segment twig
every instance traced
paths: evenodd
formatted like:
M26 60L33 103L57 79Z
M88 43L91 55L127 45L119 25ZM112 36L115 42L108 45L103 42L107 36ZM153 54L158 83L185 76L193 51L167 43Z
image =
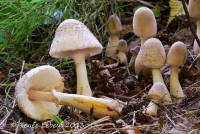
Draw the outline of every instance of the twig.
M171 122L174 127L178 127L177 126L174 122L175 121L171 121L173 120L167 115L169 114L166 114L167 119Z
M14 111L15 110L17 110L15 108L8 106L5 104L4 103L0 102L0 106L1 105L5 107Z
M200 57L200 54L198 54L191 64L187 70L189 71L192 67L196 64Z
M100 119L96 121L81 129L76 133L79 134L80 134L94 126L98 124L100 124L111 120L112 119L108 116L105 117Z
M0 132L3 134L14 134L14 133L6 131L6 130L1 129Z
M18 134L20 128L20 124L21 119L18 121L16 122L20 122L19 123L16 127L15 134Z
M129 125L129 127L125 128L126 127L122 128L116 128L119 130L131 130L135 127L139 129L141 129L149 127L159 127L159 124L148 124L150 125L145 124L143 125L137 126Z
M185 3L185 0L181 0L183 7L184 10L189 23L190 29L194 37L197 42L197 43L200 48L200 41L197 35L195 30L193 29L190 17L187 7Z

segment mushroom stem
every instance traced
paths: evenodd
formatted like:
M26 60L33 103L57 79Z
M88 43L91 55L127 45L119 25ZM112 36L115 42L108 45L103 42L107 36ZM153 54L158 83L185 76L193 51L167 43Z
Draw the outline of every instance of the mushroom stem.
M139 51L136 57L135 62L135 72L138 76L145 68L144 66L141 62L143 61L141 61L142 59L142 53L141 55L142 51L144 42L149 38L144 38L140 37L141 41L141 46Z
M143 46L144 42L150 38L140 37L141 39L141 46Z
M77 94L83 95L92 96L92 92L90 87L88 79L86 66L85 59L85 55L80 53L78 55L78 52L75 56L74 54L74 59L76 66L77 82Z
M170 80L170 93L173 97L177 98L181 98L185 97L184 93L180 84L178 76L178 67L176 66L171 66L170 69L170 75L171 73Z
M147 107L146 110L145 114L146 112L147 114L152 116L156 116L157 114L158 107L156 103L155 105L155 103L151 101Z
M197 34L199 34L200 32L200 20L197 20Z
M47 92L34 90L29 90L28 92L28 96L30 100L39 101L54 102L55 103L56 102L56 98L53 96L51 92ZM52 90L54 90L53 88Z
M123 52L119 52L118 55L119 60L120 64L124 64L127 65L128 63L126 55L127 54Z
M132 55L128 65L129 68L133 68L134 71L134 65L136 57L135 55Z
M135 60L135 68L134 66L136 75L138 75L139 76L141 72L144 68L144 67L141 62L142 55L141 54L141 50L140 50Z
M162 75L159 68L153 68L152 71L153 80L153 84L157 83L155 82L160 82L164 83ZM156 116L157 114L158 107L155 103L151 101L147 107L146 109L146 113L152 116Z
M159 68L155 68L153 69L152 69L153 83L160 82L164 83L162 75Z
M115 57L116 52L117 54L117 50L119 39L119 37L115 34L111 34L109 38L109 42L107 48L106 47L106 52L108 55L107 56Z
M97 98L83 95L71 94L63 93L52 90L52 92L46 92L34 90L29 90L28 95L29 95L29 99L36 101L47 101L55 103L61 105L65 105L72 106L76 108L89 114L91 114L98 118L106 116L110 116L114 118L117 118L122 110L122 109L124 105L122 102L108 98Z

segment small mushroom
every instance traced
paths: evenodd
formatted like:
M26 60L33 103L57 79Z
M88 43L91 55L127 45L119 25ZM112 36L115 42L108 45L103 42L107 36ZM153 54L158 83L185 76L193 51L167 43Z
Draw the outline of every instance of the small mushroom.
M106 55L111 57L114 58L116 57L118 44L119 38L119 34L122 29L122 25L120 20L118 16L115 14L114 14L110 16L108 20L106 31L107 29L107 31L110 35L108 44L106 48Z
M128 63L126 54L127 50L127 42L125 40L121 39L120 41L119 39L118 48L118 54L117 54L119 59L119 63L122 64L127 65Z
M200 7L200 3L199 5L200 1L200 0L189 0L189 3L188 8L190 16L196 19L197 21L197 31L196 29L198 37L200 38L200 12L199 11ZM193 49L195 54L198 55L200 50L198 49L200 49L196 41L194 43Z
M170 94L174 97L178 99L180 99L184 97L185 97L184 93L180 84L178 76L178 70L180 66L185 64L187 57L187 49L186 45L182 42L178 41L173 44L172 45L168 53L167 58L167 64L171 65L170 66Z
M81 22L77 20L72 19L68 19L64 21L58 26L58 27L56 31L55 36L52 43L49 54L53 57L58 58L70 58L74 59L76 67L77 79L77 93L81 95L87 95L91 97L92 93L88 80L87 73L85 60L87 57L95 55L101 53L102 49L102 45L99 42L85 25Z
M156 103L159 101L155 102L155 100L160 100L158 99L152 99L155 96L162 96L165 101L165 103L171 103L171 98L166 86L164 83L160 69L164 64L166 59L166 56L164 48L162 44L159 39L153 38L151 38L146 41L145 42L142 51L141 50L142 55L142 59L141 63L147 68L150 68L152 71L153 81L153 85L149 91L149 97L151 98L152 102L150 103ZM154 110L153 114L154 113L157 113L155 105L148 105L147 109L148 108L152 110L146 110L147 114L153 115L152 114L147 112L150 111ZM164 97L163 95L164 93ZM160 88L157 88L158 87ZM165 98L167 99L164 99Z
M117 118L122 110L124 104L118 100L114 100L110 98L97 98L88 96L73 94L62 93L64 88L63 78L61 76L58 70L53 67L48 65L37 67L31 70L24 75L22 77L17 83L15 90L15 95L19 108L29 117L36 120L42 120L51 119L53 115L57 115L61 107L60 105L66 105L74 107L88 114L92 114L93 116L98 118L106 116L110 116L114 118Z
M141 48L139 49L143 49L143 45L146 40L156 35L157 31L157 23L155 17L153 13L150 8L145 7L141 7L136 10L133 17L133 30L136 35L140 37L141 41ZM144 68L141 63L141 52L140 50L136 58L135 63L135 72L138 76Z

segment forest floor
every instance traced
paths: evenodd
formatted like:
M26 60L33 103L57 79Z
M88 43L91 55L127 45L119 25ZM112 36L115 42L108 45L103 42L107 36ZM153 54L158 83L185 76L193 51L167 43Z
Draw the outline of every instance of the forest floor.
M63 120L66 125L64 128L60 127L53 128L53 126L47 128L44 124L56 124L53 120L42 122L35 121L27 117L20 111L14 98L14 93L15 85L21 73L25 73L30 70L30 69L43 64L51 64L57 68L65 79L65 92L72 93L76 93L76 75L74 61L63 62L59 65L60 61L54 60L49 56L37 55L33 64L30 62L19 63L18 61L9 62L1 68L6 68L10 71L0 70L0 133L7 134L20 133L33 134L37 132L38 134L55 133L61 134L80 133L103 133L112 134L123 133L128 129L134 129L136 134L158 134L162 133L171 134L200 134L200 73L200 65L197 63L190 67L196 56L193 53L193 48L192 46L194 38L190 30L189 25L185 16L176 17L168 27L166 27L166 14L161 16L157 19L158 27L158 33L156 37L161 40L167 53L172 44L177 41L182 41L187 45L188 53L188 57L185 65L180 68L180 82L186 96L182 102L178 104L163 105L159 105L158 114L156 118L143 113L144 109L150 101L148 97L148 92L152 84L152 77L144 77L137 79L132 69L123 65L119 65L116 60L105 56L105 48L102 54L87 59L87 68L89 80L94 96L98 97L102 96L106 96L126 102L127 104L123 109L119 119L115 120L108 117L105 117L97 120L83 113L76 115L70 107L63 106L58 116ZM132 25L132 18L129 14L129 16L122 17L122 24L124 24L124 29L120 36L121 39L125 39L129 45L129 49L127 53L128 59L130 59L131 55L129 51L132 46L140 45L140 39L133 34ZM169 90L169 80L170 74L168 65L166 65L162 68L162 72L165 83ZM35 124L43 126L44 127L34 128ZM107 45L105 40L103 46ZM15 62L18 63L17 70ZM195 22L192 23L195 28Z

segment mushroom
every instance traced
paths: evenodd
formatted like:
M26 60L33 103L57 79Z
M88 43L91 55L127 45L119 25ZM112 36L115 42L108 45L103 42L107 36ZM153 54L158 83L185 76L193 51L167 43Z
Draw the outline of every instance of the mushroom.
M119 17L115 14L114 14L110 16L108 20L106 31L107 29L107 31L110 35L108 44L106 48L106 55L111 57L114 58L116 57L117 50L119 38L119 34L122 29L122 25L120 20Z
M164 83L160 69L164 64L166 59L166 56L164 48L162 44L159 39L153 38L151 38L144 42L143 48L141 52L142 56L142 60L141 62L144 67L149 68L152 70L153 81L153 85L149 91L149 97L151 98L152 102L149 103L159 103L161 98L162 100L163 98L164 104L171 103L171 98L166 86ZM153 112L155 116L157 112L157 108L156 104L149 104L146 111L148 115L149 113L151 116ZM151 113L148 112L151 111ZM161 96L163 97L160 97Z
M157 25L155 17L153 13L150 8L145 7L141 7L136 10L133 17L133 30L136 35L140 37L141 41L141 47L140 49L144 48L143 47L144 42L151 37L155 36L157 32ZM138 76L144 68L141 63L141 52L140 50L136 58L135 63L135 72Z
M22 77L17 83L15 90L15 95L19 108L29 117L36 120L42 120L51 119L53 115L57 115L61 107L60 105L66 105L74 107L85 112L89 114L92 113L95 117L99 118L105 116L110 116L114 118L117 118L123 107L123 103L119 101L108 98L97 98L88 96L73 94L62 93L64 88L63 78L61 76L58 70L53 67L48 65L37 67L31 70L24 75Z
M45 101L33 101L29 99L29 90L42 91L45 93L50 91L51 89L55 89L56 91L63 92L64 86L63 79L60 74L58 70L48 65L44 65L31 70L23 76L22 77L17 83L15 89L15 94L16 100L18 103L19 108L29 117L38 120L43 120L50 119L53 115L57 115L61 107L61 106L51 102ZM44 96L44 98L48 99L48 96ZM35 97L39 97L41 96L37 96Z
M68 19L64 21L63 21L58 27L56 31L55 36L52 43L49 54L53 57L58 58L72 58L74 61L76 66L77 80L77 93L81 95L87 95L91 97L92 93L88 80L86 67L85 58L101 53L102 49L102 45L99 42L85 25L81 22L77 20L72 19Z
M199 36L200 32L200 15L199 8L200 10L200 6L199 2L200 4L200 0L189 0L189 3L188 8L190 16L196 19L197 21L197 34L199 38L200 36L200 34ZM194 48L194 52L196 55L199 54L199 47L196 41L194 43L193 50Z
M187 57L187 49L186 45L182 42L178 41L173 44L172 45L168 53L167 58L167 64L171 65L170 66L170 94L174 97L178 99L180 99L184 97L185 97L184 93L180 84L178 76L178 72L179 66L184 65L186 61Z
M125 40L121 39L120 41L119 39L118 46L118 54L117 54L119 59L119 63L122 64L127 65L128 63L126 54L127 48L127 42Z

